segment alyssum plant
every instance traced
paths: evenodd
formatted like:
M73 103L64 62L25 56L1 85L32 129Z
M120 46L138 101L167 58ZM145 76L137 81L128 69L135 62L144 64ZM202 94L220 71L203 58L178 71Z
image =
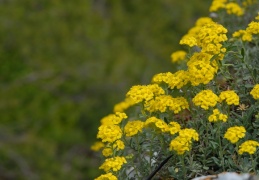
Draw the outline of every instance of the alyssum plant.
M172 61L177 64L178 72L169 72L157 74L153 77L151 84L134 86L127 92L125 100L115 105L114 113L103 118L96 137L101 140L92 146L92 150L101 150L105 158L103 164L99 167L106 172L95 180L140 179L190 179L202 175L215 174L226 171L233 172L259 173L259 153L256 149L259 145L259 44L259 0L214 0L210 8L211 17L203 17L197 20L195 26L181 39L180 43L187 51L177 51L172 54Z

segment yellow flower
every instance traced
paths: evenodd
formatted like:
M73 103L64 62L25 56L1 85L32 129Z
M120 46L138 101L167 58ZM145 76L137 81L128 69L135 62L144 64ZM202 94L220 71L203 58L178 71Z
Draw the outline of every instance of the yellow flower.
M253 22L249 23L247 28L246 29L247 32L251 34L259 34L259 22L257 22L251 21Z
M177 51L171 54L171 59L173 63L181 61L185 59L187 53L184 51Z
M162 120L155 117L152 117L148 118L145 122L144 127L146 127L157 128L163 132L168 132L169 130L169 126Z
M184 109L188 109L189 107L188 103L186 99L182 97L178 97L174 98L172 96L168 95L163 95L155 97L155 99L145 103L145 110L149 111L150 112L157 112L155 111L165 112L167 109L168 108L173 111L174 111L175 114L179 113L180 111Z
M193 86L198 86L200 84L207 84L213 79L216 72L216 69L214 67L207 63L202 61L195 61L195 62L188 64L188 68L189 78L190 81Z
M170 122L168 126L168 129L171 135L173 135L180 131L181 127L179 123L175 122Z
M125 147L124 142L120 140L118 140L113 144L113 148L117 150L123 150Z
M213 112L214 113L210 115L208 119L210 123L211 122L215 122L220 121L226 122L228 117L226 117L228 116L222 113L220 113L219 109L214 109Z
M228 128L226 133L224 134L224 138L228 140L232 143L234 143L232 144L236 143L239 139L244 137L246 132L245 128L242 126L236 126Z
M210 90L204 90L200 92L192 99L193 103L197 106L201 106L200 107L206 110L210 108L208 107L213 107L217 104L218 98L219 97Z
M125 99L125 100L119 103L115 104L113 111L116 112L124 112L126 110L130 107L134 105L134 101L132 99L128 98Z
M185 153L186 151L190 151L190 147L191 145L190 141L189 141L186 139L182 137L179 136L177 137L170 142L170 144L169 148L172 152L172 150L176 151L178 155L181 155Z
M110 148L104 148L102 152L103 156L107 157L112 155L113 153L112 149Z
M259 143L257 141L249 140L247 141L246 141L239 146L239 148L238 153L241 154L245 153L246 152L250 154L254 154L256 150L256 149L259 145Z
M181 88L189 82L189 77L188 72L183 70L180 70L172 74L171 72L163 73L156 74L152 79L152 82L155 83L159 84L164 82L164 83L168 84L168 86L172 89L176 88L179 89Z
M213 0L212 5L210 7L209 11L212 12L218 11L220 9L225 8L227 1L228 0Z
M136 121L131 121L127 122L127 123L124 128L124 132L126 135L126 136L130 137L135 135L139 132L141 132L144 125L144 122L143 122L139 120L134 120Z
M245 41L251 42L252 40L252 34L249 33L245 30L239 30L235 32L234 32L232 36L236 38L241 37L242 40Z
M127 92L126 96L131 99L135 104L139 103L143 101L147 101L151 100L154 96L159 95L165 94L165 91L160 87L156 84L151 84L153 85L138 85L131 87L131 89Z
M94 179L95 180L118 180L116 176L115 176L111 173L106 173L108 174L104 174Z
M197 21L196 19L195 26L201 27L206 24L208 23L212 23L213 22L212 18L208 17L200 17Z
M233 105L231 104L238 105L239 105L239 96L235 93L236 92L232 90L228 90L226 91L222 91L219 96L219 102L221 102L225 100L226 101L228 105Z
M105 146L103 142L98 141L96 142L91 146L91 150L95 151L99 151L101 149Z
M101 123L102 125L105 124L117 124L121 123L122 120L127 118L127 115L125 113L117 112L115 114L111 114L107 116L105 116L105 117L101 119Z
M199 140L199 136L197 132L193 129L184 129L179 131L179 136L172 140L170 143L169 149L175 151L180 155L185 153L183 152L190 151L192 143L193 140L197 141Z
M227 3L225 7L227 11L228 14L234 14L238 16L242 16L244 14L244 10L236 3L232 2L228 3Z
M259 84L256 84L253 88L250 93L253 97L253 98L257 100L258 98L259 100Z
M98 129L98 131L97 138L103 139L102 140L102 142L113 142L122 137L122 132L119 126L118 125L108 124L103 124L105 125L101 125Z
M107 172L111 170L115 172L120 170L123 164L127 163L126 159L123 157L116 156L116 157L106 159L104 163L99 167L99 169L103 169L106 173Z
M180 41L180 44L183 45L188 45L190 47L196 46L197 45L197 41L195 37L190 35L185 35L185 37L184 35Z

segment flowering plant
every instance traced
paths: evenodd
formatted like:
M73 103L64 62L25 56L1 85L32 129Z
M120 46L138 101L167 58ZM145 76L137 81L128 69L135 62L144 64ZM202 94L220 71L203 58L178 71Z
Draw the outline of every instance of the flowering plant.
M181 39L180 43L187 51L182 50L172 53L172 62L177 63L178 71L155 74L150 85L137 85L130 88L126 95L125 100L114 106L114 113L103 118L96 137L101 140L92 146L92 150L101 150L103 155L106 158L100 168L106 172L95 180L138 179L165 178L182 179L190 179L200 175L215 174L226 171L258 173L259 152L256 150L259 145L259 50L259 16L258 12L259 2L255 0L241 0L237 1L223 0L213 0L210 10L212 17L203 17L197 20L195 26Z

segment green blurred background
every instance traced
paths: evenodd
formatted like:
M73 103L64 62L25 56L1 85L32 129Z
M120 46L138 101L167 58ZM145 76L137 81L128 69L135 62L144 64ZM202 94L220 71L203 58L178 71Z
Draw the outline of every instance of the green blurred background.
M88 149L95 140L100 118L112 113L113 105L123 99L125 94L132 85L149 83L154 74L173 70L174 66L170 62L170 53L181 48L178 44L180 39L194 23L196 19L202 16L208 16L208 8L211 2L207 0L154 0L150 1L138 0L38 0L0 0L0 115L0 180L44 180L61 179L90 180L99 175L98 167L100 163L97 156Z

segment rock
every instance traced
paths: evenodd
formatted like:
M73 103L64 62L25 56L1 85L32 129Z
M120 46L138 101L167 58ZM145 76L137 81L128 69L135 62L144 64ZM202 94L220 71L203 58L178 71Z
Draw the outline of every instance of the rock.
M197 177L191 180L259 180L259 178L253 175L247 173L241 174L240 174L233 172L224 172L226 173L222 173L217 175L212 175Z

